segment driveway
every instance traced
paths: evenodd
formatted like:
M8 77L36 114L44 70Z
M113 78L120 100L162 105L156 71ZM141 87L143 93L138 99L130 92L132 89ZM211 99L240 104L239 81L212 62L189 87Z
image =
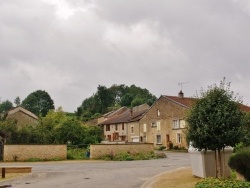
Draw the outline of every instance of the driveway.
M4 185L10 185L15 188L65 188L106 188L137 188L143 186L141 185L154 176L164 172L180 168L181 167L189 167L190 165L188 153L178 153L166 152L167 158L152 160L130 161L124 161L120 162L114 161L72 161L50 162L22 163L1 163L1 166L32 166L32 173L15 179L2 182L0 182L0 187Z

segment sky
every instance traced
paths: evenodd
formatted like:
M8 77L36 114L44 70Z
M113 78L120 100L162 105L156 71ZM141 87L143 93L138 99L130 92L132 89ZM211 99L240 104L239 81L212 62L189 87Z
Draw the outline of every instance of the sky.
M0 5L0 80L1 88L0 93L1 101L9 100L14 103L14 99L18 96L23 100L31 93L37 90L46 90L53 100L57 109L60 105L66 112L74 112L84 99L92 96L97 90L98 85L109 87L115 84L135 85L147 89L157 97L161 95L177 95L182 88L185 97L193 97L202 87L206 89L208 85L218 83L226 76L226 82L231 82L231 89L242 97L244 104L250 105L250 42L250 1L243 0L148 0L32 0L1 0Z

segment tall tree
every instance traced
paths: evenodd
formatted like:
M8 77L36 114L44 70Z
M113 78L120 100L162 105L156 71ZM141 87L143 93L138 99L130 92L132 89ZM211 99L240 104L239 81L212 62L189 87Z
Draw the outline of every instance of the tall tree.
M8 101L10 100L5 100L7 101L2 101L4 102L0 103L0 113L6 112L13 108L13 106L12 102Z
M21 97L17 96L14 101L14 102L17 108L17 106L20 106L21 102L20 98Z
M119 85L113 85L109 88L99 85L97 89L97 92L90 97L86 99L82 102L82 105L77 108L76 115L84 120L88 120L94 117L98 114L102 114L107 112L113 109L117 109L121 106L133 107L140 104L147 103L151 105L156 101L156 97L150 93L147 89L143 89L134 85L129 86L131 87L126 86L123 84Z
M222 175L221 152L226 146L230 146L234 147L239 142L242 135L243 113L239 107L239 102L238 98L230 89L230 84L226 84L224 79L219 86L215 85L209 88L208 90L201 93L201 97L193 107L187 119L188 123L188 131L187 136L188 140L192 142L192 144L195 148L207 150L211 150L215 151L215 155L217 163L217 177L221 177Z
M22 106L28 110L39 116L40 116L44 117L48 112L51 109L55 109L54 105L54 101L52 100L50 96L46 91L38 90L34 92L33 92L26 97L23 101L21 105Z

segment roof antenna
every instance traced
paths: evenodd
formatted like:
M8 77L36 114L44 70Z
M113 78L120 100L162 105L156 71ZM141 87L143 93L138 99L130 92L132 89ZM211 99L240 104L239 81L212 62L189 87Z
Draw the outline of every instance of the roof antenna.
M187 82L179 82L178 84L181 88L181 92L182 90L183 83L184 84L189 83Z

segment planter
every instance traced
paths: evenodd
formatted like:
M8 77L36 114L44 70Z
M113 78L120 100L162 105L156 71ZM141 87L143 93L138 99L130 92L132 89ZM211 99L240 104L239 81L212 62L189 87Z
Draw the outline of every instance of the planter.
M198 149L194 148L191 145L188 150L190 158L192 171L192 174L195 176L203 178L212 177L216 177L216 167L215 152L210 150L206 151L198 151ZM224 149L224 153L223 151L221 152L222 168L222 176L225 177L230 177L231 175L231 170L229 166L227 165L228 161L229 158L233 151L233 148L229 147Z

